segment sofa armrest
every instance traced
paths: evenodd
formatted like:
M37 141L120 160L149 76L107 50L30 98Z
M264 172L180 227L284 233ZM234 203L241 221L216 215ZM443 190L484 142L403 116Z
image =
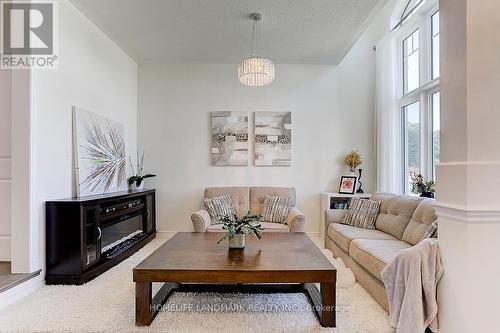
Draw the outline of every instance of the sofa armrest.
M304 231L305 219L305 215L298 209L294 207L292 207L289 212L287 219L287 223L286 223L289 227L291 232L302 232Z
M209 214L207 210L203 209L201 209L191 215L191 219L193 224L194 230L194 232L206 232L206 230L210 224L211 219Z

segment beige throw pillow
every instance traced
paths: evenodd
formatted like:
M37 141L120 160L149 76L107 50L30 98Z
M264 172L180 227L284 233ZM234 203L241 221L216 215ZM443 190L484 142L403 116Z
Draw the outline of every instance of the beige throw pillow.
M289 213L291 206L292 198L288 197L274 196L266 196L262 213L262 221L265 222L281 223L285 223Z
M437 219L431 223L427 228L426 231L421 239L421 241L427 238L437 238L438 236L438 221Z
M341 223L361 228L370 229L375 229L375 222L379 212L380 206L380 202L375 201L367 199L361 199L355 196L350 203L349 208L344 217Z
M211 218L211 225L217 224L221 223L219 219L224 216L232 216L236 214L233 202L231 196L228 194L215 197L210 199L204 198L204 205L208 212Z

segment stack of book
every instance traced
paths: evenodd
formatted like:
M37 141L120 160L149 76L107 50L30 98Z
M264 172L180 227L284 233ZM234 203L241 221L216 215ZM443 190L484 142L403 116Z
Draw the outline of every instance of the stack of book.
M334 204L333 202L333 207L330 208L332 209L348 209L349 207L349 202L335 202Z

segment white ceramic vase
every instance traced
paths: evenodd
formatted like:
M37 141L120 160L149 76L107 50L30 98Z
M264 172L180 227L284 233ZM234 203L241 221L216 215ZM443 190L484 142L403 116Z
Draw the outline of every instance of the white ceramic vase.
M245 234L236 234L236 235L228 237L228 245L230 249L239 249L244 248L245 244Z
M348 170L346 174L346 175L351 176L359 177L358 176L358 175L355 169L354 171L349 168L348 169Z
M144 180L142 181L140 186L136 186L136 185L135 181L132 185L131 184L129 188L132 190L143 190L144 188Z

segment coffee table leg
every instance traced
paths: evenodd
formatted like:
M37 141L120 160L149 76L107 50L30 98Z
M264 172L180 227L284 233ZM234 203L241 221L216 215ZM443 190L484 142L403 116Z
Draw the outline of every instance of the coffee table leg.
M336 327L336 296L335 283L320 283L321 295L321 300L322 306L320 316L320 322L323 327Z
M335 283L320 283L320 291L315 283L307 283L303 284L303 286L312 303L314 307L314 310L317 315L320 322L321 326L326 327L336 327L336 312L335 305L336 307Z
M136 282L135 290L136 297L135 301L136 317L136 326L146 326L150 325L153 319L152 298L152 282Z

